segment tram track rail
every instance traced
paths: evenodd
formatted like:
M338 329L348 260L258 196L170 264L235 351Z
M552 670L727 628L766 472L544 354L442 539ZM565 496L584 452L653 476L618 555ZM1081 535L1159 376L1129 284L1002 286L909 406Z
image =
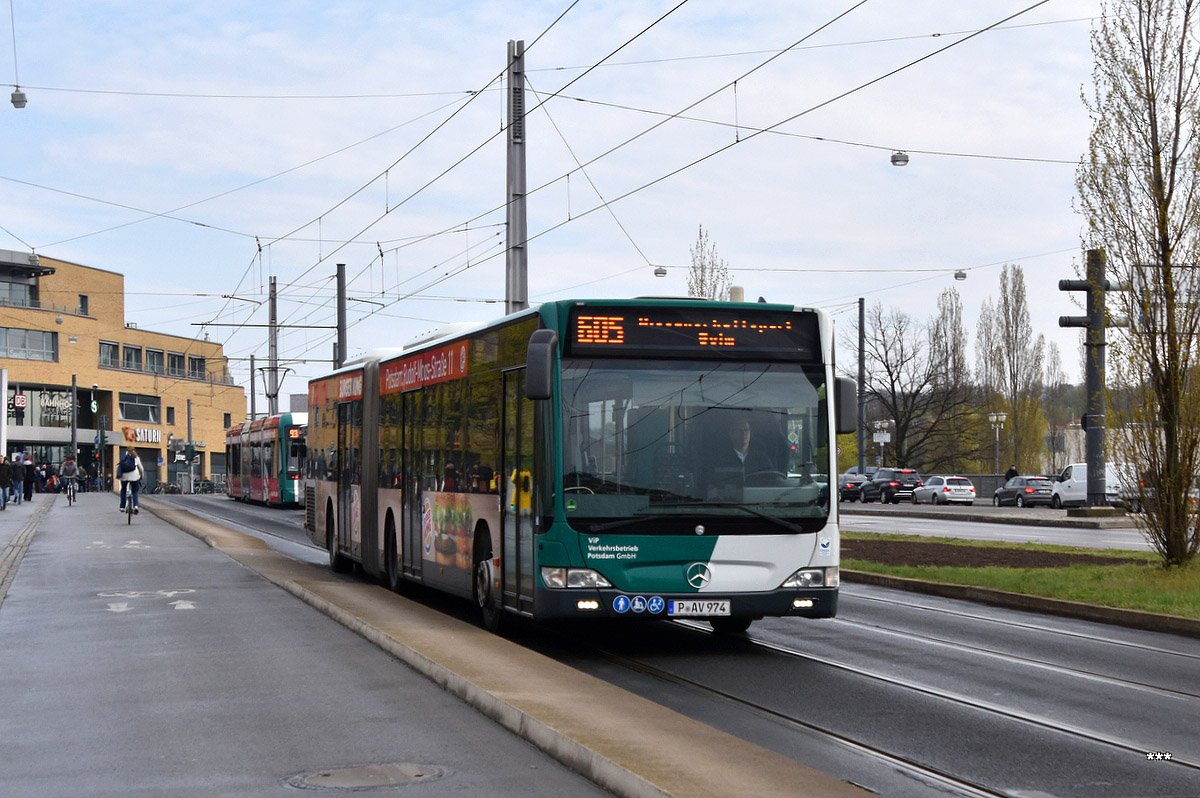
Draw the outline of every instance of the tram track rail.
M746 713L792 729L797 733L836 747L891 769L917 782L930 785L952 794L980 798L1012 798L1012 793L955 773L911 755L898 753L830 727L769 706L736 693L590 641L572 638L571 647L587 649L596 656L622 669L673 685L697 697L720 702ZM960 707L1068 737L1085 744L1143 757L1155 746L1109 734L931 685L919 683L751 636L744 641L746 645L823 666ZM711 636L715 634L703 623L692 621L676 621L672 624L697 634ZM1200 760L1175 752L1171 762L1200 774ZM1188 694L1175 696L1172 691L1163 691L1185 701L1195 697ZM1162 690L1154 687L1139 686L1143 689Z
M838 732L786 714L758 703L637 659L600 647L591 647L595 653L606 660L625 669L667 682L707 698L714 698L738 709L790 728L800 733L833 745L891 768L917 781L969 798L1011 798L1011 794L994 790L984 785L969 781L911 758L893 753ZM686 626L702 633L704 628L680 621L680 626Z
M966 652L1026 666L1106 684L1112 686L1152 693L1166 698L1191 700L1200 698L1200 694L1171 689L1071 667L974 645L957 640L936 637L907 630L837 617L835 623L869 631L934 645L952 648L957 651Z
M1105 735L1076 725L1059 722L1049 718L929 685L924 685L869 669L856 666L780 644L750 637L747 642L751 645L803 660L817 663L862 677L956 704L969 709L985 712L1079 739L1088 743L1107 746L1131 753L1143 755L1155 746ZM1171 761L1200 773L1200 760L1176 754ZM676 622L699 633L713 634L701 625L693 622Z
M983 622L1031 631L1043 632L1056 635L1132 649L1143 652L1175 656L1200 662L1200 655L1128 640L1121 640L1111 637L1082 632L1030 621L1017 621L1010 618L1001 618L980 612L975 612L944 607L938 607L909 600L900 600L847 592L842 595L852 599L940 614L977 622Z

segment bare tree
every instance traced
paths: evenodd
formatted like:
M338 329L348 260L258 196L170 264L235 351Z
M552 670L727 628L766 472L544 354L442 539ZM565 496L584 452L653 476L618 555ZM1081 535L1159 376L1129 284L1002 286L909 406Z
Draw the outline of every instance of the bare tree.
M938 296L936 314L929 321L929 340L932 396L929 405L934 414L927 451L920 466L927 470L966 471L981 455L988 442L983 439L984 428L975 409L974 392L966 351L967 343L961 299L954 287L949 287Z
M723 300L729 298L731 284L729 275L727 262L718 256L715 245L710 243L707 231L700 224L697 242L690 248L691 264L688 276L688 290L689 296L706 298L712 300Z
M866 312L864 367L866 379L864 390L878 417L893 422L892 454L897 465L942 470L961 456L957 443L946 441L968 412L970 396L948 371L942 361L934 362L931 352L965 351L965 342L955 339L953 302L947 297L945 313L931 321L931 326L947 331L949 337L941 339L908 314L894 308L886 312L880 303L873 304Z
M1113 404L1113 419L1121 429L1114 442L1116 456L1126 461L1145 486L1140 524L1167 567L1186 564L1200 551L1200 519L1190 497L1200 462L1200 372L1196 350L1200 328L1200 53L1197 25L1200 0L1119 0L1105 4L1100 24L1092 33L1094 91L1082 98L1094 123L1088 149L1075 175L1081 208L1088 221L1086 248L1103 248L1107 254L1110 273L1132 290L1109 295L1132 324L1127 335L1114 336L1107 366L1128 399Z
M1043 335L1034 336L1028 308L1023 272L1019 265L1004 265L1000 277L1000 290L994 307L986 300L981 311L978 330L977 354L982 385L992 394L992 400L1008 414L1002 439L1008 443L1003 448L1011 456L1011 460L1025 470L1040 470L1044 446L1043 435L1046 424L1041 410L1042 376L1045 345Z
M1063 369L1061 354L1056 343L1050 342L1047 347L1043 395L1042 400L1043 412L1049 426L1048 445L1050 470L1054 472L1060 471L1066 464L1066 430L1076 415L1070 403L1071 386Z

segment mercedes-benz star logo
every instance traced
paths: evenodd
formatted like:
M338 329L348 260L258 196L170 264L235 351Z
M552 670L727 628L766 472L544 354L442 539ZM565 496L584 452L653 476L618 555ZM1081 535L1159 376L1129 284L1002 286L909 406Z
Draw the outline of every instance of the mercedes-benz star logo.
M708 565L700 562L696 562L687 567L686 574L687 581L693 588L700 589L707 585L712 579L711 571Z

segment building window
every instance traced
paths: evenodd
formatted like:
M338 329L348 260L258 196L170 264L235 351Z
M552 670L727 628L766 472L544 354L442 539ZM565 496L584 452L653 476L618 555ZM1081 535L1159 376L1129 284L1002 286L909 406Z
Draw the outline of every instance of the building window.
M188 377L192 379L205 379L205 358L202 357L188 356Z
M180 353L168 353L167 370L168 376L181 377L185 376L185 364L184 355Z
M160 375L165 373L164 358L164 353L160 350L156 350L146 349L146 371L150 373Z
M175 407L168 406L166 410L167 425L173 425L176 423L175 416Z
M100 349L100 358L99 363L100 367L119 368L119 349L118 344L101 341L99 345Z
M34 330L28 330L12 328L0 328L0 357L35 360L57 361L57 333Z
M89 315L89 306L88 295L79 294L78 297L78 314L85 316Z
M0 282L0 304L6 304L27 307L36 306L36 288L31 284L8 282Z
M140 347L125 345L123 348L123 353L122 368L129 370L135 370L140 371L142 367L142 351Z
M223 424L224 428L228 429L232 426L231 415L230 413L225 413L223 417Z
M137 421L155 424L160 424L160 413L161 401L159 397L125 393L119 393L119 416L121 421Z

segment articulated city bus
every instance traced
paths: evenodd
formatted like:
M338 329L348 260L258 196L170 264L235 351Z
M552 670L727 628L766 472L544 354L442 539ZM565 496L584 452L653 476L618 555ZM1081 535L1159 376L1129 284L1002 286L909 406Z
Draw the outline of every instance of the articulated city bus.
M245 422L226 431L227 495L236 499L279 506L297 505L303 500L303 472L306 453L306 435L307 413L285 413Z
M398 591L411 581L473 599L493 630L512 614L535 618L703 619L720 631L739 631L764 616L833 617L840 579L838 519L828 475L836 473L835 421L854 427L854 384L834 378L832 324L824 311L775 304L643 299L559 301L388 354L374 354L309 383L309 447L306 526L312 540L328 549L332 569L343 572L356 562Z

